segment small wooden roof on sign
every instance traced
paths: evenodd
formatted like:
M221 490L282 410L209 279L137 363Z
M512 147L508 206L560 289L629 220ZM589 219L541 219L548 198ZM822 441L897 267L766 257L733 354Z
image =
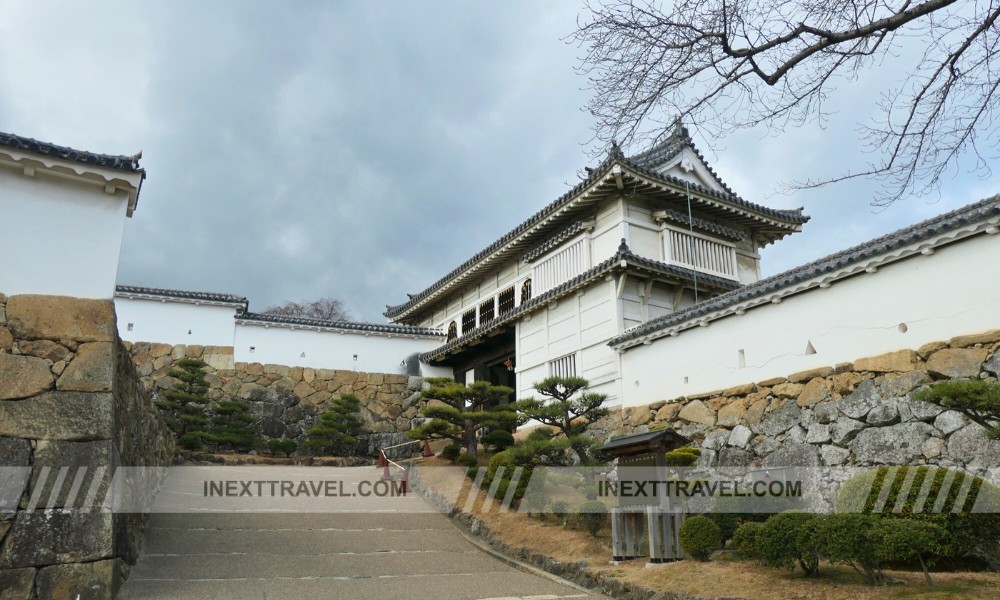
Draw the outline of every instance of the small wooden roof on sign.
M690 440L679 434L672 429L662 429L613 439L599 449L603 452L616 458L625 457L636 457L644 455L655 455L659 453L665 453L669 451L689 444Z

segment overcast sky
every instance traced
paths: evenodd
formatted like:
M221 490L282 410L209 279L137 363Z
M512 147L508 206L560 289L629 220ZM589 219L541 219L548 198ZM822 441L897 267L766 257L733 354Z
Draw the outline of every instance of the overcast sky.
M0 0L0 131L98 152L129 155L141 149L147 174L136 213L126 226L119 283L243 294L256 311L287 299L342 298L356 318L382 322L384 305L403 302L566 191L595 160L588 155L592 121L582 109L588 97L585 78L575 73L582 51L563 40L574 29L579 8L574 2L191 2L45 2L37 0ZM904 74L905 65L889 65L841 88L826 104L835 113L825 127L801 127L773 137L752 130L709 145L696 136L716 170L745 199L780 208L804 206L811 219L804 231L764 250L764 274L771 274L996 193L990 183L964 171L950 173L939 197L900 200L884 211L871 208L876 183L857 181L791 195L774 194L783 181L836 174L842 166L863 164L853 125L873 115L878 83Z

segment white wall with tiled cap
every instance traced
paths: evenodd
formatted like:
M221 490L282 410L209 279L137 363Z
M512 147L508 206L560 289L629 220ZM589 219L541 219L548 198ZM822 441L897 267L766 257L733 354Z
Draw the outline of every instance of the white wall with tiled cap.
M115 302L120 337L124 340L153 342L173 345L234 346L235 325L236 306L216 306L168 299L132 298L117 296Z
M816 367L830 366L901 349L915 349L928 342L1000 328L1000 278L992 276L987 265L1000 264L1000 235L979 234L879 268L784 298L778 303L769 303L698 326L627 349L622 356L622 394L625 406L634 406L763 380ZM741 350L745 365L740 367Z
M0 238L3 242L5 259L0 261L0 287L7 295L28 294L56 295L95 299L112 299L114 291L128 203L128 192L114 186L109 187L79 182L63 175L55 177L40 164L30 167L34 162L12 163L0 156ZM86 169L87 165L66 161L67 168Z

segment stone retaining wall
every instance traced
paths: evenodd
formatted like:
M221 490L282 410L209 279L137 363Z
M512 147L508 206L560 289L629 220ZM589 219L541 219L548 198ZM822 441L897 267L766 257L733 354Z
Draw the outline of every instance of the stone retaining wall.
M701 464L729 466L791 466L905 464L933 464L981 473L1000 464L1000 442L985 439L981 427L959 413L911 399L915 391L937 379L976 378L995 381L1000 373L1000 330L959 337L947 341L927 344L915 350L903 350L844 364L810 370L752 384L620 410L592 425L591 432L602 440L661 427L671 427L703 448Z
M356 394L361 401L361 415L365 430L373 433L367 437L368 452L375 452L377 448L406 440L403 434L410 429L423 403L420 397L423 378L394 374L369 373L254 363L234 363L232 347L177 345L137 342L128 345L143 385L155 395L172 387L176 380L169 375L173 363L185 357L199 358L207 363L205 379L209 386L208 396L213 400L237 398L248 402L257 421L255 429L265 437L294 439L302 443L306 438L304 432L316 422L317 414L328 400L348 392Z
M108 467L103 480L97 481L96 489L106 490L115 467L168 465L174 452L173 439L142 387L128 353L118 339L113 302L62 297L21 295L7 298L0 293L0 466L29 468L32 476L22 481L12 469L3 478L4 492L19 500L16 510L0 511L0 598L111 598L137 556L144 515L112 513L82 508L86 494L82 492L72 501L72 484L79 475L81 491L90 489L97 467ZM37 496L39 510L26 510ZM60 488L59 472L68 467Z

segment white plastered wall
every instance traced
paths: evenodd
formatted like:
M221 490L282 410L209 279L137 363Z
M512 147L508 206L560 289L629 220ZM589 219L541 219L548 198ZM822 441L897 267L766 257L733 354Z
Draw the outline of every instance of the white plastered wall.
M322 330L292 329L286 326L247 324L236 323L234 354L236 362L273 364L377 373L406 374L408 364L414 364L415 356L434 349L443 343L441 339L426 338L390 337L382 335ZM449 377L453 374L450 368L429 366L421 363L419 367L421 376Z
M39 172L32 177L25 176L21 170L0 166L0 238L4 248L0 262L0 291L8 295L23 294L37 294L71 296L84 298L111 299L114 293L128 200L125 190L109 194L101 187L57 179Z
M118 317L119 336L124 340L152 342L170 344L194 344L206 346L234 346L236 306L217 306L175 301L116 297L115 306Z
M1000 264L1000 235L980 235L939 248L929 256L920 255L881 267L874 273L865 273L835 282L828 289L816 288L784 299L781 303L764 305L686 331L626 350L622 357L624 405L639 405L781 376L806 369L833 365L900 349L917 348L926 343L1000 327L1000 279L988 271L977 277L980 266ZM810 342L817 353L805 352ZM740 368L740 350L746 365Z

